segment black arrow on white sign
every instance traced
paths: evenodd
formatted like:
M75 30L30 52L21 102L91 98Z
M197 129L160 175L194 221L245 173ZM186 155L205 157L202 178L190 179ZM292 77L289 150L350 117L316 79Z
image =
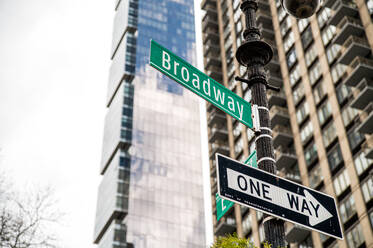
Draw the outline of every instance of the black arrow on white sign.
M320 232L343 240L343 236L334 198L325 194L303 186L261 170L246 165L222 155L216 154L218 178L218 186L219 194L222 198L236 202L266 213Z

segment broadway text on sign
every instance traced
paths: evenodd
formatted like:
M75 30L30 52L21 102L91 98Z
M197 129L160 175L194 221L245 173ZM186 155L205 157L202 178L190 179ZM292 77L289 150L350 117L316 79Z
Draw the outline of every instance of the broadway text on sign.
M244 124L249 128L253 128L253 124L251 114L251 104L240 97L191 65L151 39L151 44L150 65L193 92L208 101Z

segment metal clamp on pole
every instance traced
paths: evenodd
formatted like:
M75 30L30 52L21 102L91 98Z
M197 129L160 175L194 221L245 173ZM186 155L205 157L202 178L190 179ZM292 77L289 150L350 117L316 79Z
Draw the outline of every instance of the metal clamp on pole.
M261 130L260 125L260 121L259 114L258 105L254 104L252 104L252 116L254 132L260 132Z
M252 81L236 76L235 79L237 81L243 82L248 84L249 87L251 87L253 83ZM270 90L277 91L275 92L280 92L280 87L278 87L268 84L268 82L265 82L266 88Z

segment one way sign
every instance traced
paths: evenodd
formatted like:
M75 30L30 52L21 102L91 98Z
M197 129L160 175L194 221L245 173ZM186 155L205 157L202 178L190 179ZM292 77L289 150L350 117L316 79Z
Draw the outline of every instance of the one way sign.
M218 181L218 187L219 195L223 198L255 209L277 217L336 238L343 239L343 236L334 198L325 194L271 174L253 167L250 167L220 154L216 154Z

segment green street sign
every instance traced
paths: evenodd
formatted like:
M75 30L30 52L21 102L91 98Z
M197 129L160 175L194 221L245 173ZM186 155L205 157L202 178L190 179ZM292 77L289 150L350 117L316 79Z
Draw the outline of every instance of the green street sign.
M216 201L217 217L217 221L219 221L221 217L223 217L226 212L234 205L234 202L220 198L220 197L217 192L216 195Z
M253 128L253 122L251 114L251 104L240 97L196 68L191 65L187 62L152 40L151 41L150 65L177 82L214 105L241 122L250 128Z
M251 166L252 167L258 168L257 161L256 151L255 149L253 153L251 153L251 154L248 158L244 163L247 165Z
M228 201L230 200L222 199L216 192L216 201L217 217L217 221L219 221L221 217L223 217L226 212L234 205L234 202ZM258 168L257 163L256 149L254 152L250 154L250 156L246 160L244 163L249 166L253 167Z

